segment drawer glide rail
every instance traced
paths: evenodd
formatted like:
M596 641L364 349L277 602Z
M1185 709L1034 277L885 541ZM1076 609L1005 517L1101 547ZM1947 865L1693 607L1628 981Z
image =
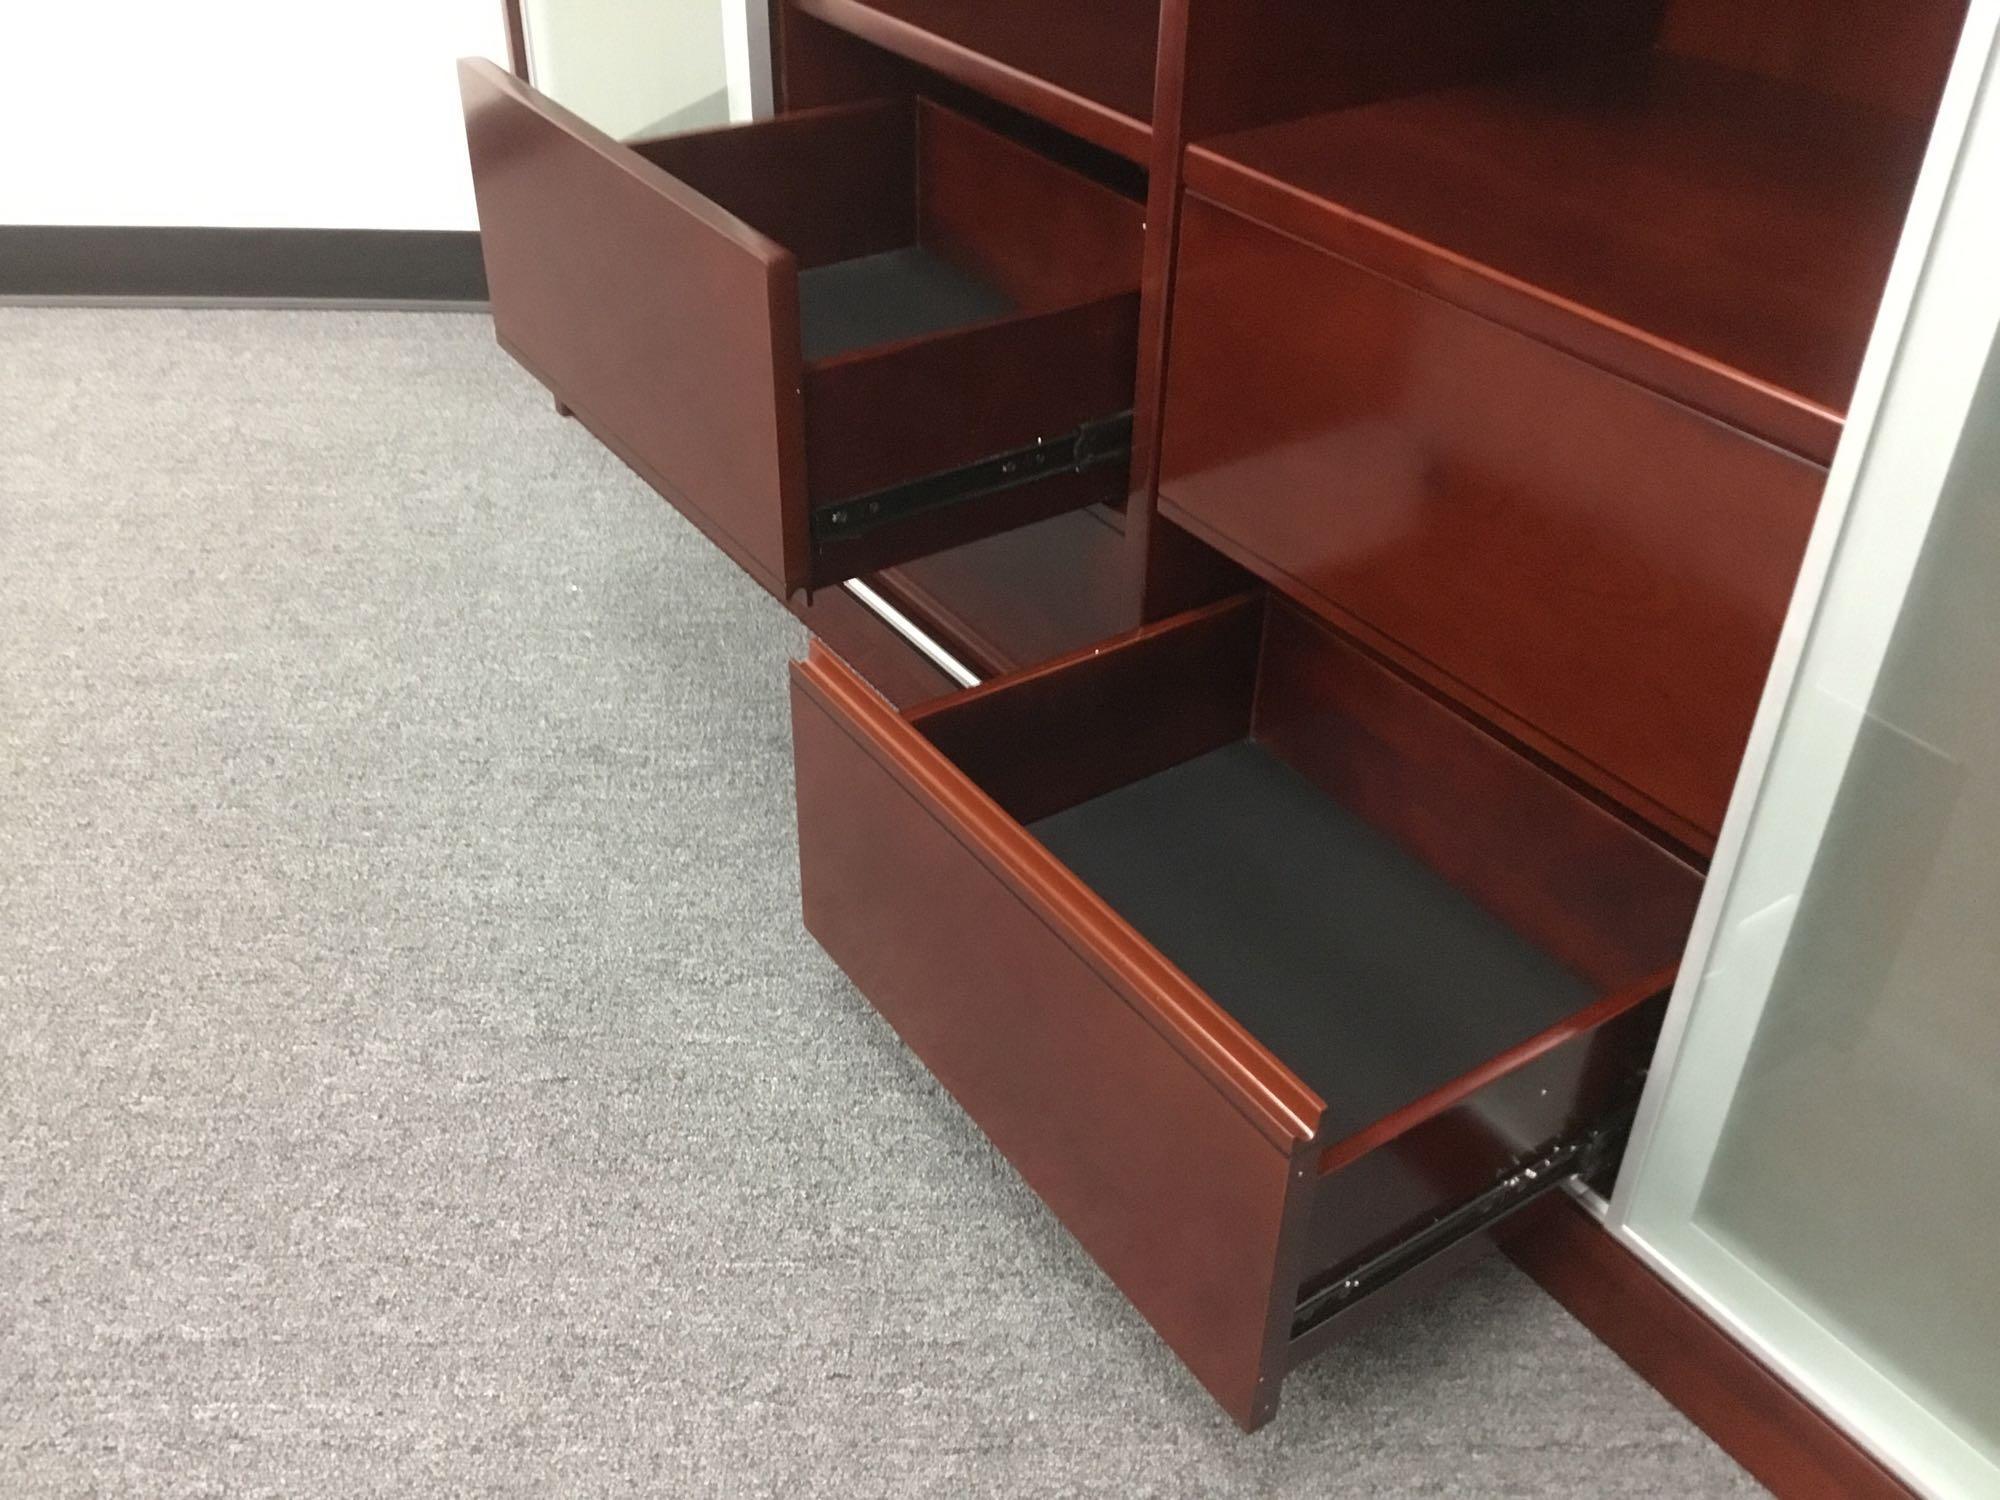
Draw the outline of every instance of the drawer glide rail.
M815 541L847 541L919 513L988 496L1062 474L1083 473L1129 460L1134 414L1130 410L1088 422L1066 434L988 457L964 466L940 472L814 510L810 521Z
M1518 1166L1490 1188L1452 1210L1408 1238L1356 1266L1344 1276L1301 1299L1294 1312L1290 1338L1301 1339L1382 1286L1456 1244L1486 1230L1551 1191L1576 1178L1589 1178L1615 1158L1629 1131L1629 1117L1603 1123L1563 1139Z

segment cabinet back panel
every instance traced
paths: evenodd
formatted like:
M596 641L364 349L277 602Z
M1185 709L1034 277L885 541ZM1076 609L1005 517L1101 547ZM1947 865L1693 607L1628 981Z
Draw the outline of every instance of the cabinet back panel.
M1963 0L1761 0L1670 0L1659 43L1664 50L1726 64L1916 118L1928 119L1936 107L1964 19Z
M1056 166L1040 154L958 115L918 102L917 217L922 242L982 274L1024 306L1051 308L1128 291L1139 285L1144 213L1140 204L1104 186Z
M1660 0L1505 0L1416 0L1393 6L1370 0L1186 0L1188 34L1183 108L1186 138L1190 140L1600 52L1642 47L1652 38L1660 15Z
M1032 822L1246 736L1250 727L1263 608L1254 596L1223 603L955 696L943 704L910 715L916 727L1017 821Z
M779 117L749 130L736 126L634 143L631 149L793 253L801 269L883 252L911 243L915 235L915 139L912 107L906 100L843 106Z

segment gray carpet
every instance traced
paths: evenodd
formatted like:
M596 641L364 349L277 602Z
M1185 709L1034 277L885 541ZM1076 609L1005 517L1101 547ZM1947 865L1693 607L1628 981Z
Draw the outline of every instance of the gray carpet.
M1508 1266L1494 1261L1293 1378L1281 1419L1252 1440L1230 1427L799 928L781 670L799 630L508 365L475 315L0 310L0 942L0 1494L1332 1495L1728 1495L1754 1488L1725 1457Z

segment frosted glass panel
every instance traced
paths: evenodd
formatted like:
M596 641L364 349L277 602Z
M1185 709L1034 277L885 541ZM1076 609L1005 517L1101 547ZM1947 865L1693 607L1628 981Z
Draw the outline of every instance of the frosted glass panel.
M2000 1456L2000 366L1989 364L1853 748L1694 1209L1695 1223L1975 1446Z
M632 139L721 124L732 118L725 57L725 9L740 0L521 0L531 79L536 88L614 137Z
M2000 899L2000 275L2000 0L1973 0L1774 664L1609 1215L1611 1228L1922 1494L2000 1498Z

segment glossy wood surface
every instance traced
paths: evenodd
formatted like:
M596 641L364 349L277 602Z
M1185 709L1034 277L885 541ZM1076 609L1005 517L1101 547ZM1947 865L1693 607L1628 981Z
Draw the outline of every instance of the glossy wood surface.
M629 149L771 242L784 247L800 270L887 251L913 242L918 176L913 169L919 125L917 113L901 101L873 101L779 116L750 126L727 126L629 143Z
M1965 16L1966 0L1757 0L1671 0L1657 39L1661 49L1752 71L1829 95L1927 120L1934 113Z
M1470 1200L1551 1144L1633 1106L1658 1033L1672 974L1666 973L1604 998L1596 1005L1347 1139L1331 1143L1320 1153L1307 1238L1307 1274L1300 1293L1307 1295L1425 1227L1443 1211ZM1321 1341L1294 1352L1300 1358Z
M1299 610L1274 603L1263 632L1253 734L1334 800L1382 830L1535 944L1605 993L1623 990L1678 962L1701 890L1701 875L1580 791Z
M1646 44L1659 22L1659 0L1514 0L1502 5L1480 0L1407 0L1393 7L1363 0L1166 0L1185 7L1184 130L1191 140L1521 69L1628 51Z
M472 60L459 65L468 136L496 333L588 426L608 440L760 583L781 597L806 575L805 535L785 518L804 515L803 421L795 267L789 252L649 162L488 62Z
M916 211L919 241L984 276L1026 309L1050 309L1138 290L1145 214L1140 202L1052 163L1046 155L950 111L928 106L920 110L916 180L923 185Z
M1014 0L1003 5L986 0L795 0L795 9L1137 162L1149 159L1159 0Z
M1297 744L1331 735L1314 772L1328 787L1426 801L1441 813L1494 783L1466 782L1458 730L1432 721L1430 700L1409 684L1386 696L1357 683L1339 645L1284 603L1253 596L1203 609L990 684L896 713L851 672L818 653L795 672L802 848L809 926L1009 1155L1008 1131L1021 1131L1031 1157L1043 1132L1066 1141L1059 1155L1074 1171L1093 1171L1102 1142L1040 1092L1050 1058L1112 1072L1068 1087L1106 1111L1117 1101L1185 1099L1186 1078L1197 1077L1293 1165L1272 1214L1252 1221L1252 1250L1154 1234L1153 1258L1171 1263L1188 1252L1261 1268L1226 1311L1227 1376L1204 1364L1223 1327L1210 1323L1194 1345L1148 1314L1241 1421L1262 1421L1275 1401L1274 1373L1301 1353L1287 1335L1297 1287L1485 1189L1523 1152L1614 1107L1637 1086L1670 973L1634 972L1671 934L1639 930L1692 890L1693 874L1661 854L1644 877L1620 873L1619 833L1594 828L1589 810L1530 794L1516 799L1528 841L1562 842L1580 866L1608 847L1604 894L1573 873L1580 925L1602 920L1614 935L1580 947L1600 954L1601 997L1358 1131L1324 1129L1325 1104L1225 1009L1163 957L1022 825L1240 737L1262 720ZM1111 1065L1090 1042L1055 1041L1052 1015L1095 1027L1105 982L1164 1049L1143 1045ZM1053 1160L1024 1172L1088 1246L1107 1214L1135 1212L1126 1197L1083 1206ZM1447 860L1505 862L1491 835L1475 829ZM1521 778L1548 776L1497 740L1483 754L1518 763ZM1032 1065L1014 1054L1020 1026L1041 1037ZM1181 1287L1194 1270L1169 1264L1143 1271ZM1374 1294L1394 1301L1424 1284L1419 1276ZM1408 824L1386 801L1372 809L1391 830ZM1183 1170L1193 1178L1222 1164L1189 1154ZM1475 871L1464 888L1493 891L1496 876ZM1228 1183L1189 1184L1202 1195L1238 1191ZM1176 1133L1193 1117L1177 1113L1157 1126ZM1019 918L1022 906L1047 927L1040 936ZM1271 710L1270 698L1296 694L1297 706ZM1381 765L1407 759L1401 783ZM1139 1271L1106 1264L1122 1285ZM1677 893L1663 905L1647 880Z
M1637 54L1618 63L1550 70L1329 113L1203 143L1187 169L1194 190L1423 289L1501 320L1823 463L1831 457L1922 151L1924 129L1911 121L1752 74L1664 54Z
M813 363L805 371L808 497L817 506L967 463L1125 409L1132 399L1142 212L1135 202L1065 170L977 124L926 102L915 111L915 169L901 162L908 200L897 233L917 240L1001 288L1017 305L1016 315L978 326ZM1118 492L1115 474L1088 485L1068 485L1071 496ZM804 218L820 217L810 194L786 194ZM818 582L858 571L844 563L819 572ZM900 558L877 551L868 566L883 566ZM1030 503L1025 492L999 505Z
M1702 847L1718 828L1824 477L1819 469L1523 336L1196 199L1186 209L1168 390L1160 502L1166 513L1674 836Z
M1503 1250L1547 1292L1780 1500L1907 1500L1915 1493L1597 1223L1582 1206L1566 1198L1554 1198L1513 1220L1499 1236Z
M1507 1163L1625 1098L1648 1050L1697 877L1651 834L1700 853L1710 843L1841 412L1913 158L1963 5L1885 0L1416 0L1105 0L774 0L774 59L782 107L889 101L819 118L620 149L533 96L486 95L473 153L503 210L487 237L527 298L495 298L502 340L594 431L775 592L860 572L999 682L962 695L840 592L791 602L828 641L794 676L803 880L809 926L1239 1422L1267 1419L1284 1369L1480 1251L1470 1240L1300 1339L1289 1335L1297 1295L1486 1186ZM1595 985L1592 1006L1357 1132L1326 1129L1321 1099L1030 836L1020 823L1245 731ZM1803 1405L1736 1377L1726 1341L1572 1235L1531 1243L1510 1228L1517 1256L1780 1493L1876 1493L1882 1474L1835 1432L1787 1449ZM991 396L1048 426L1101 396L1097 380L1135 396L1138 448L1122 516L1096 507L1117 476L1068 481L832 548L805 542L810 507L972 451L1011 427ZM1016 328L806 365L775 330L797 328L797 271L917 240L980 272L1024 305ZM1134 194L1098 148L1152 169L1142 274L1137 209L1086 201L1036 168L1068 160ZM908 97L927 92L1011 133L1040 163L916 125ZM1112 640L1145 610L1155 619L1241 586L1240 564L1303 605L1226 603ZM764 354L720 363L687 395L659 377L682 349ZM703 504L684 493L688 449L701 451ZM1625 55L1637 81L1606 90L1605 60ZM548 284L561 267L591 278L588 294Z
M1182 981L838 661L817 653L793 671L802 882L807 926L1219 1402L1247 1426L1267 1416L1276 1391L1266 1380L1267 1342L1288 1208L1309 1128L1279 1096L1214 1069L1212 1019L1187 1030ZM1235 1068L1248 1039L1234 1037L1225 1060Z
M1129 294L1048 312L1023 313L981 325L865 350L807 366L805 381L808 493L815 507L981 459L1125 410L1131 395L1138 298ZM1115 497L1122 488L1114 471L1098 489Z
M1060 478L883 525L860 539L815 545L812 510L986 458L1124 410L1132 399L1141 226L1139 205L929 101L881 101L785 115L772 121L621 146L489 65L468 64L468 122L499 336L577 415L779 597L826 585L1122 493L1118 469ZM800 355L799 271L916 243L962 261L1009 293L1016 312L805 362ZM557 249L587 226L590 246Z
M824 589L808 599L800 595L790 602L790 612L811 632L811 636L863 678L894 707L904 709L939 698L955 689L955 682L845 589Z
M803 12L790 0L769 0L772 76L775 102L780 112L792 112L834 104L903 96L916 91L922 74L912 63Z
M958 694L910 715L913 725L1012 818L1029 823L1248 735L1264 612L1262 600L1254 595L1134 632L1098 648Z
M1177 527L1155 525L1164 374L1179 243L1186 142L1206 136L1518 68L1531 59L1594 55L1649 34L1646 4L1610 9L1587 0L1539 0L1502 6L1434 0L1393 7L1336 0L1163 0L1131 503L1136 603L1145 618L1164 618L1234 586Z
M1362 1048L1384 1066L1408 1067L1412 1081L1352 1080L1368 1096L1412 1101L1375 1126L1371 1147L1423 1124L1510 1073L1556 1051L1599 1057L1587 1081L1574 1066L1540 1079L1549 1107L1603 1113L1611 1074L1630 1080L1640 1072L1650 1037L1601 1055L1580 1041L1664 991L1692 918L1700 876L1508 745L1482 732L1286 603L1253 596L1193 612L1071 657L911 710L908 721L1013 818L1032 825L1248 737L1292 764L1323 797L1374 827L1585 982L1596 997L1557 1024L1548 1008L1451 1086L1430 1054L1446 1052L1460 1023L1445 1025L1427 1053L1391 1039ZM1238 996L1231 1010L1271 1042L1317 1047L1320 1028L1296 1026L1214 968L1226 956L1202 939L1211 993ZM1155 940L1168 955L1183 951L1206 914L1176 922ZM1154 907L1168 873L1149 869L1113 881L1143 888ZM1464 1008L1504 1008L1497 978L1488 994L1475 982L1460 999ZM1275 1049L1331 1100L1331 1087L1281 1044ZM1299 946L1280 926L1259 947ZM1348 1009L1380 1003L1358 992L1339 1000ZM1353 1121L1354 1110L1340 1107L1322 1118ZM1284 969L1257 959L1268 980ZM1468 1035L1506 1035L1479 1024ZM1135 829L1115 835L1127 849Z
M1128 593L1129 558L1126 536L1115 512L1100 506L1071 512L928 555L872 577L872 585L983 676L995 676L1049 660L1135 627L1139 620Z
M1230 1016L1166 962L910 723L836 662L809 655L807 664L794 667L794 686L815 689L822 706L842 718L863 741L886 749L885 763L985 866L1062 930L1073 947L1118 984L1135 1011L1224 1093L1232 1105L1283 1151L1314 1138L1321 1104Z
M1678 959L1701 887L1701 875L1519 750L1454 713L1437 699L1284 600L1259 593L1212 605L909 710L906 721L1005 814L1030 825L1241 740L1252 739L1300 775L1319 797L1355 815L1588 986L1590 1005L1621 995L1620 1010L1653 993Z

